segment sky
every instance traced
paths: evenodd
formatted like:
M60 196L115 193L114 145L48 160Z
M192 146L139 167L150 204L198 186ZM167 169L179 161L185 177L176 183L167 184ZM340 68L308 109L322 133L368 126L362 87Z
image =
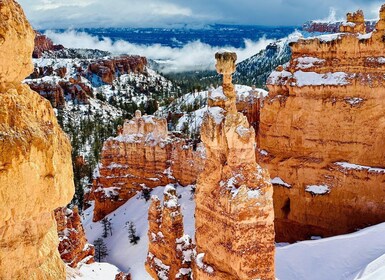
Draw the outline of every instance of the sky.
M331 9L335 9L337 18L343 18L347 12L354 11L360 8L364 10L366 18L377 18L380 5L385 1L369 0L245 0L32 0L18 0L24 9L29 20L36 29L92 27L157 27L178 26L187 24L193 26L216 23L231 24L266 25L283 25L300 26L306 21L314 19L323 19L328 17Z

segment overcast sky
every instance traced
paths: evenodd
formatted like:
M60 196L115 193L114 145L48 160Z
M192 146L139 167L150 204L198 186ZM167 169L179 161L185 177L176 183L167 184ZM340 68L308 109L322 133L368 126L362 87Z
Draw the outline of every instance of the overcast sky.
M354 11L359 8L363 9L367 18L377 18L379 7L385 1L367 0L243 0L17 0L23 7L29 19L36 29L59 28L94 27L162 27L177 24L199 24L216 23L239 24L276 25L300 25L307 20L316 19L322 19L327 17L331 8L336 10L337 17L342 17L349 11Z

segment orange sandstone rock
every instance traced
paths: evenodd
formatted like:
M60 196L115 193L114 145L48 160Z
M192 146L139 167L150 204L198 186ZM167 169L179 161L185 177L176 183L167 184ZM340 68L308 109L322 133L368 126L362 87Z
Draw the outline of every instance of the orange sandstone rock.
M22 80L33 71L31 55L33 48L34 33L25 16L20 6L14 0L1 0L0 5L0 141L0 272L0 279L65 279L65 268L57 249L59 241L53 211L58 207L67 204L72 198L74 191L71 158L71 149L69 141L60 128L49 102L30 90L28 86L20 84Z
M366 25L363 12L362 10L358 10L357 12L353 13L348 13L347 16L347 21L342 23L340 27L340 32L356 33L360 33L365 34L366 32Z
M274 232L273 190L267 170L262 169L256 162L255 152L255 132L243 114L237 112L235 106L235 95L231 80L231 76L235 69L236 53L216 53L217 63L217 71L224 75L223 96L224 104L220 107L210 107L208 113L204 119L201 130L201 137L206 149L207 158L203 172L199 176L196 193L196 263L194 267L194 279L275 279L274 272L274 255L275 251Z
M385 5L380 11L380 19L373 34L344 34L323 36L318 39L300 40L291 46L293 57L286 69L272 73L267 82L270 92L261 111L261 122L258 137L260 147L259 162L269 170L275 186L274 194L277 241L295 241L309 238L314 235L329 236L351 232L364 227L385 221L384 185L385 179L384 119L385 97L385 44L383 40L385 33Z
M59 236L59 252L63 261L71 267L75 268L78 264L80 262L89 264L94 262L94 257L95 251L94 246L88 243L85 234L78 211L76 206L72 211L66 207L55 209L55 217L57 224L57 228Z
M168 280L182 279L186 280L191 279L191 264L193 256L193 251L192 240L188 235L184 235L183 224L183 218L175 189L172 185L168 185L165 189L163 207L161 207L159 197L153 197L149 212L149 229L148 233L149 241L149 250L146 262L146 269L151 276L155 279L170 279Z
M162 118L158 118L151 116L141 116L139 110L133 119L124 123L122 134L115 138L108 139L103 146L100 166L92 188L90 197L95 199L94 221L98 221L116 209L140 191L172 183L179 183L186 186L194 183L203 166L203 157L201 147L194 149L194 145L190 144L185 140L168 134L166 120Z

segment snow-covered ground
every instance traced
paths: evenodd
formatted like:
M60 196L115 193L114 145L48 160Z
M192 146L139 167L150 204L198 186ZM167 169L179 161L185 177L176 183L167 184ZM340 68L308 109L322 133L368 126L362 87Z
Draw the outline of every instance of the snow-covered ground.
M350 234L323 239L299 242L291 245L277 244L276 259L276 265L277 279L283 280L385 280L385 223ZM112 263L124 272L131 272L134 280L144 280L151 279L145 270L144 265L148 248L148 240L147 236L148 226L147 216L150 201L146 202L139 193L125 204L108 216L111 220L113 232L112 236L108 236L105 241L110 251L105 261ZM177 187L177 191L180 197L179 202L182 206L185 230L190 236L194 236L194 214L195 204L192 199L193 195L190 187ZM93 206L84 212L84 225L87 237L91 243L102 235L102 223L92 223L92 216ZM140 240L137 245L131 245L129 241L126 223L131 220L136 227ZM95 278L75 278L79 279L97 279L104 280L113 279L103 275L98 278L97 268L86 266L81 269L85 276ZM152 195L157 195L162 199L164 187L159 187L152 190ZM92 271L92 275L88 276ZM101 266L102 271L104 266Z

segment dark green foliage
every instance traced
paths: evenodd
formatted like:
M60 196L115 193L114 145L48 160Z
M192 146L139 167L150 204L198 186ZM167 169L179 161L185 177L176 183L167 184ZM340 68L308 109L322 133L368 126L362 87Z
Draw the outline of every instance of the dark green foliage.
M129 222L127 222L126 225L128 229L128 236L131 244L136 245L140 239L140 238L136 233L136 228L133 222L131 221Z
M95 257L98 262L100 262L104 260L108 255L108 249L102 238L98 238L98 239L94 241L95 253Z

